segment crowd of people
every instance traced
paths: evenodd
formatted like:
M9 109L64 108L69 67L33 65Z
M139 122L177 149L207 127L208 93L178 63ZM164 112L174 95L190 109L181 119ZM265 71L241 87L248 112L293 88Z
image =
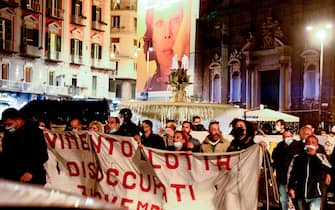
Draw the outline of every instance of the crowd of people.
M331 179L335 172L332 167L335 163L335 153L321 145L318 138L315 134L315 129L310 125L305 125L299 129L299 139L294 139L294 133L286 128L284 120L277 120L276 127L277 135L281 135L282 139L274 149L271 156L272 166L276 173L276 179L280 196L280 204L282 210L291 209L293 204L296 210L311 210L323 208L325 195L328 189L334 191L335 182ZM167 121L165 127L158 132L153 132L153 121L144 119L138 126L132 120L132 110L125 108L120 110L118 117L110 116L105 124L96 120L89 123L87 129L95 132L133 137L139 145L169 151L185 151L190 152L217 153L239 151L255 144L254 138L258 130L250 122L240 119L234 119L230 124L232 128L230 133L232 137L231 141L223 137L218 120L210 122L207 130L201 123L200 116L194 116L192 121L182 121L180 130L174 120ZM2 113L2 121L5 129L5 133L2 143L2 151L0 155L0 177L12 180L42 185L46 183L45 176L44 163L48 160L47 149L42 130L51 129L49 124L42 120L34 122L25 119L17 109L9 108ZM67 130L75 132L84 130L80 118L73 118L69 123ZM198 131L207 131L208 135L203 139L196 139L191 134L191 130ZM266 142L260 142L261 147L266 148Z

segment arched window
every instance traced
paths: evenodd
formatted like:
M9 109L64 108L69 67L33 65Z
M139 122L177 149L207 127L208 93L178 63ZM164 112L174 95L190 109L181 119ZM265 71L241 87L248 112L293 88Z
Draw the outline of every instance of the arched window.
M217 73L214 77L213 82L213 102L221 102L221 86L220 77Z
M317 100L319 92L319 79L318 81L319 75L317 71L316 72L316 67L314 64L310 64L304 72L304 83L303 96L304 100Z
M231 98L230 102L240 102L241 94L241 81L240 72L238 71L234 71L231 77Z

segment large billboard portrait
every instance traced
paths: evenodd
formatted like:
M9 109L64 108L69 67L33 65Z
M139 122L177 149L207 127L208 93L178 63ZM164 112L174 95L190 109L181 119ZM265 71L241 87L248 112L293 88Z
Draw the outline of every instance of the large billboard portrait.
M139 48L137 64L137 92L140 93L151 91L164 91L168 90L168 79L172 68L183 67L188 68L190 49L190 17L192 5L191 6L192 0L138 0L138 32Z

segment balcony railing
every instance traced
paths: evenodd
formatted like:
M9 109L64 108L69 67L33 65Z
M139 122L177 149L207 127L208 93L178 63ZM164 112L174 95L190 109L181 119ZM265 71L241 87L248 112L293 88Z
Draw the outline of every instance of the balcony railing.
M59 19L63 19L64 17L64 11L63 9L55 8L47 8L47 14L51 17L57 18Z
M107 30L106 29L107 23L100 21L92 21L92 28L96 30L103 31Z
M73 24L82 25L80 26L85 26L85 22L86 18L85 16L73 15L72 14L72 18L71 20Z
M0 40L0 50L2 51L13 52L14 50L12 46L13 42L10 40Z
M7 7L7 6L12 7L17 7L19 6L19 2L18 4L17 0L1 0L0 3L0 8Z
M42 48L30 45L24 45L22 48L22 54L33 57L41 57L42 55Z
M76 64L82 64L83 62L82 56L76 55L72 55L71 59L71 63Z
M58 95L67 95L69 90L65 87L57 86L52 86L43 84L41 85L37 85L34 83L30 83L18 81L6 80L0 80L0 90L12 91L19 92L23 92L39 94Z
M61 52L57 51L49 51L48 54L47 58L50 60L55 61L59 61L63 60L61 58Z

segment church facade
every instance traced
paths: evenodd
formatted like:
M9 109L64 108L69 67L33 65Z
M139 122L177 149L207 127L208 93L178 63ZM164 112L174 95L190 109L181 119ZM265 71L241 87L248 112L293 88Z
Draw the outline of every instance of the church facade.
M296 115L300 117L301 124L310 123L316 127L320 126L326 128L334 123L333 118L335 110L335 87L334 83L335 77L335 1L325 0L321 2L311 0L275 1L231 0L229 1L201 1L200 12L200 17L197 23L197 36L195 56L195 73L194 90L200 90L195 93L195 97L218 103L228 103L251 109L257 109L262 104L269 108ZM326 38L321 42L313 36L316 32L312 30L306 30L306 26L325 27Z

